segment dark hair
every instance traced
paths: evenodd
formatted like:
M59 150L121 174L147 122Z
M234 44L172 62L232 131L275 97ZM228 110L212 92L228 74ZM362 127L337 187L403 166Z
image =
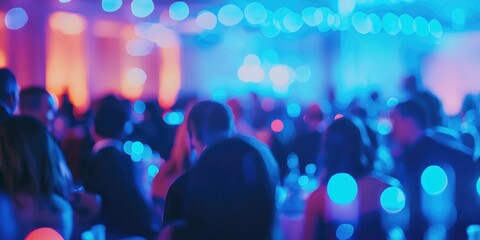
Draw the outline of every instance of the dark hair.
M372 169L373 155L370 151L370 141L362 121L354 117L343 117L334 121L326 130L324 138L324 158L328 179L335 174L342 172L347 173L355 177L360 177Z
M14 116L4 121L0 126L0 188L10 194L21 192L27 193L34 196L48 196L52 194L57 194L65 197L67 184L65 178L61 175L60 164L60 150L54 139L43 124L34 118L27 116Z
M6 68L0 68L0 100L4 100L5 101L9 96L15 92L17 82L15 77L11 70L10 70Z
M230 108L223 104L217 102L211 101L203 101L194 105L189 114L188 119L188 128L190 135L194 130L197 136L197 137L202 143L206 144L210 143L215 136L228 132L233 130L233 119L232 114Z
M433 126L438 126L442 124L442 120L443 110L442 104L438 97L431 92L429 91L421 91L415 94L415 100L423 103L423 104L428 107L426 109L428 117L430 121L428 127Z
M113 138L117 139L122 137L124 130L125 125L129 119L129 113L124 103L120 100L114 96L111 95L104 98L100 101L99 105L94 117L94 128L96 134L102 137L109 138Z
M416 123L420 128L424 129L430 126L430 121L427 108L423 102L418 100L419 99L412 99L405 101L398 104L395 108L402 116L407 116L413 118Z
M46 96L49 97L50 95L44 88L38 87L28 87L30 88L23 89L21 90L20 95L20 109L23 110L32 110L39 109L41 106L41 101L42 97Z
M268 148L255 139L235 137L217 143L206 149L199 160L198 164L191 173L188 185L187 224L188 232L201 239L271 239L275 216L275 192L278 182L278 168L274 159Z

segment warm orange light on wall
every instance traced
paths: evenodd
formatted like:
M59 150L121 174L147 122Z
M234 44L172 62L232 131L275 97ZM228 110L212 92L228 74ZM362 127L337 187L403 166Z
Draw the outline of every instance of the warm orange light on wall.
M46 86L47 90L57 95L67 92L73 104L79 112L83 112L88 108L89 99L87 81L88 71L86 53L85 31L86 23L85 18L77 14L62 12L56 12L51 15L49 19L49 27L47 37L47 57Z
M180 48L178 44L174 44L176 45L165 48L161 48L161 63L160 70L159 91L158 100L159 104L162 108L167 109L173 106L177 98L181 85L180 52Z
M6 33L7 35L6 29L4 25L4 21L0 21L0 36L3 36L1 37L0 38L0 68L5 67L7 66L6 47ZM5 17L5 13L1 12L0 13L0 20L3 20Z

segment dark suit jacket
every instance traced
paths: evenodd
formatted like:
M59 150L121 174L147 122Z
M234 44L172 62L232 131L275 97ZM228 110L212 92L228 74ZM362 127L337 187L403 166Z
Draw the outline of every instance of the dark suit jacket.
M115 147L110 146L102 149L94 155L89 164L87 177L84 181L85 189L99 194L102 199L101 210L102 220L106 226L107 232L116 236L142 236L148 238L153 237L152 224L152 212L135 183L135 176L132 162L130 157Z

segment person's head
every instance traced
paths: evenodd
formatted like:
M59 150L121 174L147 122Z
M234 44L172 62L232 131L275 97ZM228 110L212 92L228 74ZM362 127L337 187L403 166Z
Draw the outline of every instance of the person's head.
M56 116L57 108L55 101L52 95L43 88L39 87L28 87L30 88L23 89L20 93L20 113L23 115L27 115L31 116L35 118L41 122L51 130Z
M0 68L0 101L4 103L10 109L6 109L10 114L14 113L16 109L19 97L18 95L19 93L19 87L16 79L13 73L8 69L4 68Z
M330 124L325 133L323 141L324 158L327 176L331 176L337 173L344 172L356 177L364 174L371 170L372 164L372 155L370 152L370 141L364 125L361 120L354 117L341 117Z
M64 178L61 174L59 154L59 148L55 141L45 126L37 120L29 116L14 116L2 122L0 129L0 188L10 194L21 192L37 196L47 196L53 194L58 194L63 196L66 192L66 183Z
M266 146L252 138L233 137L219 142L207 148L202 155L197 166L192 170L188 185L187 214L187 225L190 232L201 239L270 239L275 219L275 192L278 182L278 168L272 155Z
M443 107L441 102L438 97L431 92L429 91L421 91L417 93L416 93L415 97L416 101L420 101L424 103L424 105L429 107L426 108L429 120L429 126L427 127L433 127L442 125L443 117Z
M203 101L194 105L189 114L187 125L191 140L192 145L198 156L206 146L229 137L233 136L234 130L233 119L231 111L226 105L212 101Z
M412 99L400 103L394 108L390 114L390 118L392 122L392 128L391 135L392 139L401 145L410 145L414 143L423 133L424 129L428 127L430 122L428 114L426 108L422 102Z
M324 114L320 107L320 105L316 104L311 104L306 110L304 115L303 118L303 119L307 125L308 125L311 130L317 130L318 127L324 118Z
M94 115L94 127L95 135L101 138L107 138L118 139L122 138L125 133L125 129L126 125L129 120L129 112L126 108L124 103L116 97L112 96L107 96L101 100L97 109Z

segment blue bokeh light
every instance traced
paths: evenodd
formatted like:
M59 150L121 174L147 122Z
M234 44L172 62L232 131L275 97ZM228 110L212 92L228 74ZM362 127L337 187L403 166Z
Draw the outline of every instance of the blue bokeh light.
M295 103L289 103L287 107L287 113L290 117L294 118L299 116L301 112L301 108L299 104Z
M302 26L304 22L303 21L302 17L296 13L292 12L288 12L283 19L283 26L284 26L286 31L289 32L293 33L299 31Z
M443 33L443 28L441 24L437 19L434 19L429 22L429 31L431 35L438 38L442 37Z
M310 80L311 76L311 68L305 65L304 65L297 67L295 70L295 78L300 82L306 82Z
M307 175L314 175L316 171L317 168L315 164L311 163L309 164L307 164L305 168L305 171Z
M386 103L387 107L392 108L396 106L397 104L398 106L399 100L396 98L392 97L388 99Z
M184 120L184 114L181 112L177 112L173 111L175 112L169 112L165 114L163 118L165 122L169 125L180 125Z
M478 180L477 179L476 188L477 192L480 196L480 176Z
M372 13L368 15L368 16L372 24L372 28L370 32L375 34L381 32L383 26L382 21L378 15L374 13Z
M133 142L131 141L126 141L123 146L123 148L124 152L130 155L132 151L130 150L132 150L132 146Z
M398 17L394 14L392 13L388 13L383 16L382 21L383 28L385 31L386 32L391 35L395 35L399 33L401 30L400 22Z
M131 148L131 154L134 155L140 155L140 156L142 155L144 150L144 146L142 142L136 141L132 143Z
M131 10L133 15L137 17L142 18L149 16L154 10L154 4L152 0L133 0L131 4Z
M360 33L361 34L366 34L372 31L372 22L368 15L362 12L358 12L354 14L352 18L352 24L356 31Z
M334 203L341 204L348 204L352 202L356 198L358 191L358 187L356 182L354 178L350 175L346 173L337 173L330 178L327 185L327 192L329 197Z
M393 127L391 121L387 119L380 119L377 124L377 129L378 133L382 135L386 135L390 133Z
M350 239L353 235L354 231L354 227L350 224L342 224L338 226L336 230L336 235L337 239L342 240Z
M414 33L415 31L415 26L413 17L407 14L402 14L399 18L402 33L406 35L410 35Z
M257 2L250 2L245 8L244 12L245 18L250 24L254 25L258 25L263 23L267 18L268 11L267 10L263 5Z
M170 18L177 21L181 21L187 18L190 12L189 7L186 2L180 1L179 1L172 4L171 3L169 10L169 14Z
M227 4L220 9L218 13L218 19L223 25L228 26L233 26L241 22L244 16L242 11L238 6L231 4Z
M5 17L5 25L8 29L13 30L17 30L21 28L27 24L29 18L26 12L23 8L18 7L10 9L6 14Z
M309 182L309 178L305 175L303 175L299 177L298 180L298 184L302 187L308 186L307 185Z
M427 20L425 18L421 17L416 17L414 20L415 24L416 32L417 35L423 37L427 36L429 33L429 24Z
M404 192L399 188L397 187L389 187L383 191L381 195L380 200L381 205L384 210L390 213L397 213L401 211L405 206L406 201Z
M114 12L120 9L123 4L123 1L121 0L102 0L102 9L106 12Z
M59 2L63 3L67 3L71 1L72 0L59 0Z
M319 25L322 22L323 18L322 12L317 8L313 7L308 7L302 11L302 18L304 22L306 25L314 27Z
M144 150L142 154L142 158L145 159L151 159L153 156L153 151L149 145L148 144L144 144Z
M423 172L421 176L421 184L425 192L431 195L437 195L443 192L446 188L448 184L448 178L446 173L441 167L436 165L432 165L432 166L427 167Z
M141 100L137 100L134 104L133 108L136 113L139 114L143 114L145 112L146 108L146 107L145 103Z
M158 174L159 170L159 168L155 165L150 165L147 170L149 175L149 176L153 178L154 177Z
M461 9L457 8L452 11L452 20L453 24L456 28L460 28L464 27L466 21L466 17L465 12Z

